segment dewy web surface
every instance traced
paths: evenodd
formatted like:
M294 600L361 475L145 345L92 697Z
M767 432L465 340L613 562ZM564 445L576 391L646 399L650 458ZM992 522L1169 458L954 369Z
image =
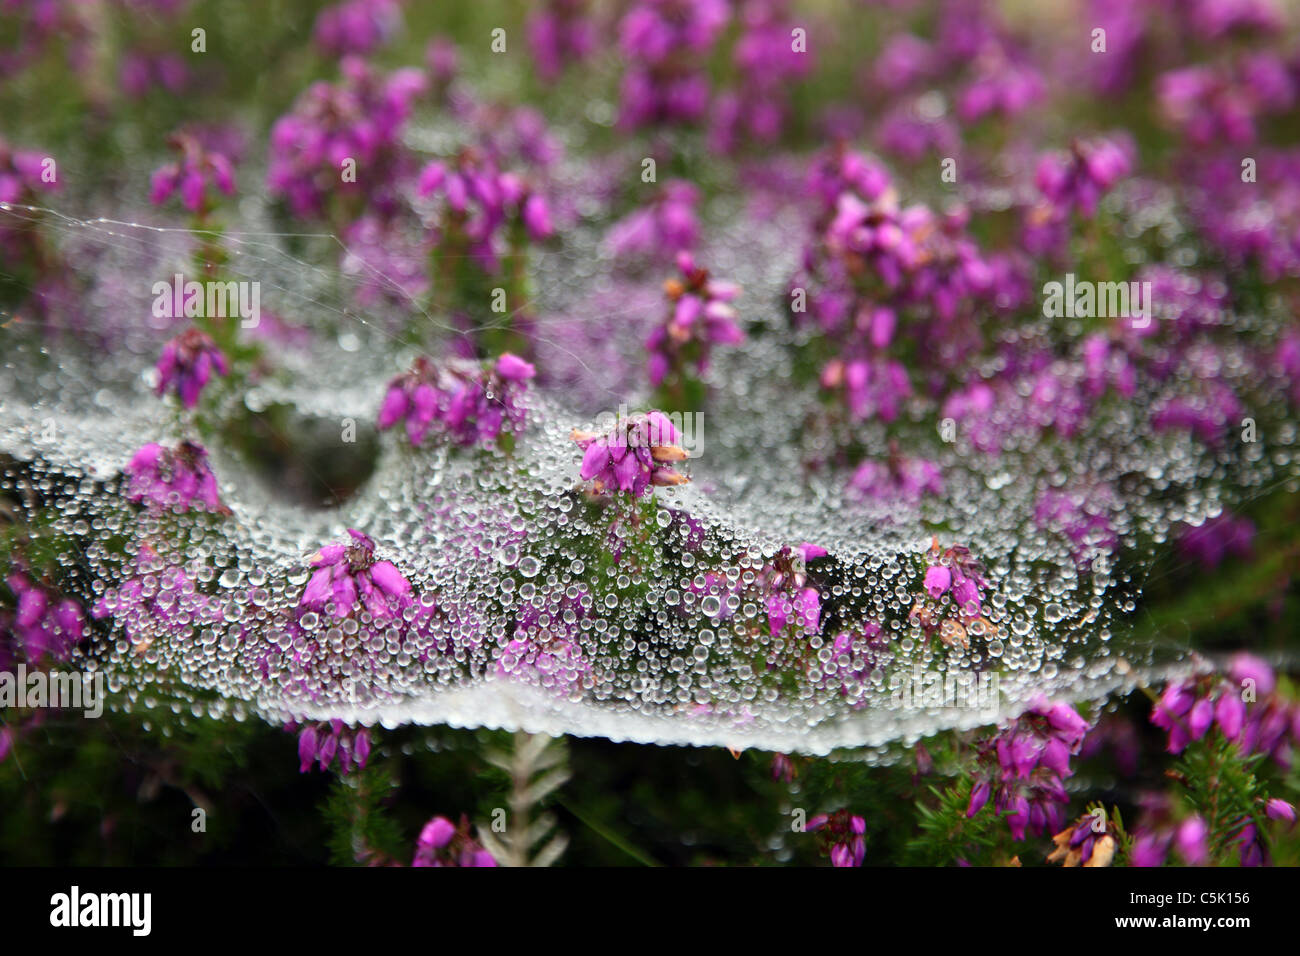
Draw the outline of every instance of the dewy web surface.
M183 271L197 234L42 210L87 289L80 308L101 310L94 327L114 329L126 345L106 357L69 313L58 349L15 346L0 367L0 453L22 463L9 495L36 497L56 516L48 532L75 537L84 601L112 605L121 582L135 582L149 599L129 622L100 623L80 662L108 673L116 707L283 720L330 717L389 726L408 722L503 727L644 741L812 752L882 744L1016 713L1037 694L1094 699L1185 663L1176 635L1151 631L1136 610L1145 580L1168 571L1151 556L1177 522L1198 524L1227 505L1296 479L1293 431L1279 425L1267 445L1239 445L1213 454L1183 433L1153 433L1144 417L1160 386L1144 382L1129 408L1072 440L1022 441L1010 432L995 455L975 449L964 435L943 442L936 403L915 397L903 417L912 430L905 453L941 463L944 491L919 503L859 501L846 492L849 473L814 463L832 440L805 418L817 395L792 384L788 368L797 338L783 312L798 253L797 223L726 207L699 259L740 285L748 342L715 359L709 402L696 422L689 485L656 490L657 507L599 506L583 495L570 429L592 427L599 414L646 408L642 379L618 371L639 366L644 328L658 316L657 275L635 290L614 286L594 234L574 229L538 263L538 365L545 377L527 396L529 426L512 452L411 447L384 434L373 474L336 508L305 507L216 441L209 443L229 516L180 527L125 504L119 472L141 444L182 437L150 389L161 329L150 327L151 282ZM385 383L417 354L397 343L405 327L453 345L458 333L395 293L358 305L357 282L388 283L361 267L337 269L338 239L277 235L254 208L224 238L231 277L260 281L271 372L230 402L288 410L290 436L316 435L330 454L355 454L339 437L350 423L370 439ZM421 597L401 623L299 613L310 555L354 528L365 531ZM925 640L915 621L926 554L936 538L941 547L964 546L986 569L985 611L961 643ZM828 551L805 567L823 600L820 631L772 637L758 588L768 569L806 542ZM1117 550L1039 519L1044 494L1064 494L1120 537ZM920 688L927 680L997 674L996 695L973 706L929 705ZM869 458L890 455L883 430L863 432ZM183 633L155 625L149 609L191 622ZM546 649L544 664L518 653L520 636ZM0 206L0 216L21 222L38 210Z

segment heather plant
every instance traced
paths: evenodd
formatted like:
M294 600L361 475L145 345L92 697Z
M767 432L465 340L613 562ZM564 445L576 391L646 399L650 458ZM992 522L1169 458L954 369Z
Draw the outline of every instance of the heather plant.
M0 799L0 858L17 862L307 862L416 867L581 864L1267 865L1300 863L1293 757L1300 726L1296 685L1297 275L1296 17L1272 2L1084 2L1024 15L991 0L926 0L845 7L787 0L652 0L432 7L387 0L295 4L264 24L252 4L52 2L0 8L0 413ZM50 691L61 670L106 680L104 717L87 720ZM264 807L281 821L271 845L257 837Z

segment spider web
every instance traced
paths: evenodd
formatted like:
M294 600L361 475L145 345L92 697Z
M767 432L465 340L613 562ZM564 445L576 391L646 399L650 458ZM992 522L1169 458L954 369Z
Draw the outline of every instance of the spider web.
M918 502L860 500L846 491L850 471L826 462L828 434L807 424L818 394L792 380L792 357L801 340L783 313L802 228L794 213L761 214L728 204L698 258L739 285L748 341L715 357L688 486L660 490L651 520L592 505L578 489L579 454L567 434L608 412L646 408L641 340L659 315L658 273L622 276L603 255L598 229L579 223L535 261L535 300L526 304L542 377L527 397L529 426L513 451L409 448L394 434L381 437L373 472L356 492L329 509L292 498L224 441L208 442L230 517L184 524L124 505L119 471L142 443L185 438L183 417L151 392L159 344L186 324L152 318L153 283L188 271L201 232L151 224L148 216L79 219L56 209L0 205L0 226L50 232L71 269L68 286L42 316L12 315L0 377L0 451L22 465L2 490L16 498L36 487L48 515L40 535L68 544L58 561L75 570L86 606L104 601L127 575L139 581L157 614L99 622L78 663L108 675L113 707L278 721L335 718L367 724L481 726L639 741L818 753L911 740L948 727L975 727L1020 711L1037 695L1094 700L1193 666L1181 637L1140 627L1143 586L1178 569L1161 554L1175 524L1199 524L1228 506L1296 483L1293 427L1279 422L1265 450L1244 445L1212 451L1183 433L1153 433L1145 416L1168 383L1147 382L1078 438L1007 442L995 455L939 438L935 402L914 396L891 433L869 422L854 434L870 458L885 459L893 437L907 454L941 464L944 491ZM265 347L269 368L221 411L285 410L287 448L309 435L328 454L353 455L340 437L349 422L369 437L387 381L421 352L443 361L474 332L430 313L389 272L364 262L337 235L277 231L266 209L242 202L240 228L223 232L224 278L260 282L264 323L249 333ZM435 624L299 616L309 554L350 528L362 529L411 582ZM966 546L988 569L982 630L964 644L927 639L909 615L920 600L924 556L933 540ZM782 553L807 541L829 552L806 570L824 605L820 633L771 633L754 582ZM1106 488L1103 509L1120 543L1073 539L1034 518L1045 491ZM923 700L921 683L996 674L996 695L975 705ZM1275 395L1228 357L1263 409ZM1237 347L1243 352L1269 331L1256 321ZM866 624L880 627L884 643L866 639ZM159 559L131 563L145 544ZM526 661L517 650L521 636L535 649Z

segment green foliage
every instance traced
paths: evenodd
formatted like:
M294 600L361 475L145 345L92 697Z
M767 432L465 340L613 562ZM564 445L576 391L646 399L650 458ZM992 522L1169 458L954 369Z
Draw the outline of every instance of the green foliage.
M405 837L396 822L389 817L387 807L398 787L388 769L378 762L372 762L362 770L336 776L332 789L324 807L323 814L330 831L329 848L332 862L337 865L371 865L408 858L414 839Z

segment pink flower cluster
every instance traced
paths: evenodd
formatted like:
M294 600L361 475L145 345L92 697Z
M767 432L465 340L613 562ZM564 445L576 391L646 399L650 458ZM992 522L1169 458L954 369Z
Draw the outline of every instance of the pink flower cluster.
M595 493L629 492L633 497L640 497L654 486L670 486L684 483L689 480L673 468L673 464L686 460L688 452L677 444L682 440L680 432L662 412L652 411L623 419L608 434L573 432L572 437L584 454L579 475L585 481L592 481Z
M368 729L349 727L338 719L304 726L298 735L298 749L301 773L308 773L314 763L321 771L327 771L337 758L340 774L346 774L355 769L365 769L371 747Z
M1276 675L1265 661L1246 653L1239 653L1230 660L1223 677L1209 676L1169 684L1151 711L1151 722L1168 733L1167 749L1170 753L1179 754L1192 742L1201 740L1213 728L1249 754L1264 754L1284 768L1289 766L1295 742L1300 739L1300 709L1276 694Z
M32 580L20 570L15 570L4 579L15 599L14 612L0 611L0 668L8 668L15 663L16 656L33 664L48 659L66 661L85 633L85 619L81 606L70 598L63 597Z
M210 336L195 328L191 328L167 342L156 365L158 380L155 391L161 396L169 389L173 389L185 408L192 408L197 404L200 394L214 373L223 376L229 374L230 368L225 355L216 345Z
M417 604L410 584L392 562L374 559L375 543L366 535L354 529L348 529L351 542L328 544L311 556L309 563L314 570L299 601L299 608L310 611L332 609L333 617L344 618L363 610L377 621L401 619L405 610Z
M736 312L730 304L739 294L739 288L733 284L710 279L708 271L697 266L692 255L684 251L678 254L677 263L681 276L664 283L670 309L666 322L653 330L646 340L645 347L650 354L648 368L651 384L659 387L669 376L680 377L691 372L701 374L708 370L711 347L716 344L739 344L745 336L736 323Z
M462 818L459 828L444 817L438 816L431 819L423 828L418 838L412 867L497 867L495 859L470 836L468 819Z
M1070 765L1071 757L1078 754L1090 724L1067 704L1040 700L980 747L983 773L974 784L966 817L975 817L993 797L995 812L1005 818L1014 840L1024 839L1027 833L1054 833L1061 828L1063 809L1069 799L1062 782L1074 773Z
M203 214L212 209L214 189L228 196L233 195L235 188L233 168L229 160L224 154L205 148L195 136L185 133L177 133L171 139L171 146L181 154L178 160L163 166L154 172L151 182L150 201L159 206L178 191L183 206L192 213Z
M157 443L146 444L137 451L123 471L129 480L126 496L130 501L147 503L153 508L183 513L192 509L228 514L229 510L221 502L215 476L209 465L207 450L195 442L184 441L173 448L167 448Z
M503 431L519 435L526 425L526 415L521 400L527 382L535 376L535 366L510 353L503 353L487 370L481 366L446 363L436 366L423 356L417 358L411 369L391 381L379 412L377 426L383 431L404 420L408 439L413 446L419 445L433 426L452 441L463 446L492 443Z
M517 174L501 172L494 161L481 151L466 149L450 162L435 161L425 167L419 177L419 194L424 197L438 196L445 207L445 215L435 229L434 242L442 247L459 239L453 230L463 233L468 252L484 271L495 272L499 267L499 256L504 252L507 228L517 223L521 225L530 239L536 242L550 237L554 231L548 205L544 197ZM449 251L456 255L460 251L453 247Z
M271 163L266 180L271 195L284 197L294 214L308 219L326 216L338 196L366 199L377 210L392 212L397 206L395 181L403 170L399 138L417 98L425 91L428 82L423 72L413 68L399 70L385 78L358 57L348 56L341 63L342 80L334 85L321 80L309 87L296 101L293 111L277 120L271 131ZM355 166L355 176L346 176L351 164Z
M623 75L619 124L624 130L664 124L689 123L701 119L707 111L710 92L709 80L703 66L703 58L713 46L729 18L726 0L642 0L630 8L618 25L619 48L628 64Z

